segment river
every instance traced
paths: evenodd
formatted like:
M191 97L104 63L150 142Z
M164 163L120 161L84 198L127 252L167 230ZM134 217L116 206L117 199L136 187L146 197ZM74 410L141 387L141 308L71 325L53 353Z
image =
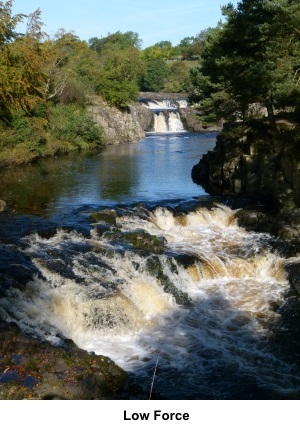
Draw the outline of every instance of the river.
M71 154L54 159L45 159L31 165L4 169L0 174L0 198L7 202L8 210L0 215L0 313L3 318L17 322L24 331L59 345L64 337L73 339L78 346L86 350L109 356L142 385L146 397L152 382L156 396L166 399L300 399L299 314L298 300L290 290L285 266L299 257L286 254L284 243L267 234L249 232L238 226L232 204L208 194L191 180L191 169L207 151L214 149L216 133L159 134L150 134L138 143L109 146L99 152Z

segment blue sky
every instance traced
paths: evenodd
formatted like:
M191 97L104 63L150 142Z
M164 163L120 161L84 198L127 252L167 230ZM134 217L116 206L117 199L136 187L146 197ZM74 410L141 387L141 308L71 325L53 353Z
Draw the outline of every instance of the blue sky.
M197 35L200 31L209 27L214 27L222 17L220 7L230 2L229 0L124 0L14 0L13 14L20 13L28 14L40 8L42 12L42 19L45 24L44 31L52 38L58 29L63 28L68 31L74 31L79 38L87 41L92 37L105 37L108 33L132 31L138 33L143 42L143 48L164 40L169 40L176 46L184 37ZM235 6L237 1L231 0Z

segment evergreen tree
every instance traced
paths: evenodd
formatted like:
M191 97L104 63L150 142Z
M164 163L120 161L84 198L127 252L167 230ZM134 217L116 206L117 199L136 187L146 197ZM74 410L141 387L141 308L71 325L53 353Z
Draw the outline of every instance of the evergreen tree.
M299 35L295 20L295 2L287 0L244 0L235 7L231 4L223 7L223 13L227 22L208 32L205 39L200 68L192 71L192 77L194 84L192 99L199 101L203 111L208 117L214 112L217 118L231 119L239 117L244 118L248 116L250 104L257 103L267 109L270 128L276 127L274 116L274 108L288 104L298 91L296 87L295 78L299 56ZM279 26L285 16L286 24Z

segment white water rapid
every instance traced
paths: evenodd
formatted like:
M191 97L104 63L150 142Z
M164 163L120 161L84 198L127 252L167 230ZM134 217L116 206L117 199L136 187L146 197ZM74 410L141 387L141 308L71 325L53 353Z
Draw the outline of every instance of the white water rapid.
M86 237L78 233L59 230L48 239L35 234L27 237L26 253L40 271L40 275L30 282L24 291L11 290L11 294L1 303L3 308L13 308L16 319L24 328L55 342L58 334L72 338L78 346L86 350L109 356L126 370L132 372L148 384L157 359L158 361L157 388L168 399L176 394L177 398L225 398L233 395L227 393L234 384L255 385L257 391L267 386L275 396L288 395L299 388L299 378L293 376L292 365L275 356L269 345L270 333L280 317L277 311L284 304L288 283L284 267L287 261L269 250L268 235L247 232L237 225L234 211L222 205L199 207L187 213L178 213L162 206L150 211L140 206L118 212L115 226L109 229L106 223L95 221L90 236ZM166 250L154 253L143 250L136 251L128 238L132 232L157 239L166 246Z

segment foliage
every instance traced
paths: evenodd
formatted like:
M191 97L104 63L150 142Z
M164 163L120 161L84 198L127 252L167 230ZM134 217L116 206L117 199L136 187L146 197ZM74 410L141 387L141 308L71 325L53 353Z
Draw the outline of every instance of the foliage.
M186 37L182 39L179 45L180 50L181 54L181 58L184 60L188 60L196 58L200 58L199 57L202 51L202 46L203 34L201 33L195 37Z
M180 48L181 47L177 46L174 47L170 41L163 41L159 42L154 45L148 47L143 50L143 58L147 61L149 61L160 58L161 59L168 60L173 59L180 56L181 52Z
M100 57L100 62L101 66L97 80L96 92L105 98L109 105L118 107L119 108L126 108L130 101L135 101L138 99L139 91L139 82L145 69L145 65L141 58L139 51L135 47L127 48L126 49L113 51Z
M44 87L44 76L42 68L43 58L41 46L41 39L43 35L41 30L40 11L38 10L33 14L28 17L28 32L24 35L19 35L15 30L18 23L22 21L25 15L12 16L12 0L5 3L0 2L0 49L1 53L0 60L1 85L0 90L0 113L2 120L9 124L15 111L21 109L25 112L30 115L38 104L44 101L45 96Z
M191 88L191 83L189 69L185 61L175 60L169 66L169 72L164 86L164 90L168 92L173 92L177 93L182 92L188 92Z
M61 141L67 142L80 148L91 147L103 144L103 132L101 128L96 125L86 110L85 110L77 105L59 105L61 104L51 107L49 114L49 129L53 137Z
M295 14L299 20L299 8L297 9L295 1L283 0L274 1L266 0L243 0L235 7L230 3L222 9L227 22L207 32L203 45L203 50L201 56L201 66L197 69L192 71L192 77L194 88L191 94L191 99L198 101L204 117L213 115L227 119L238 118L246 118L249 114L249 109L253 103L259 104L267 109L270 126L275 128L274 109L297 104L299 90L295 81L295 76L299 67L299 32L295 20Z
M22 22L25 16L24 14L18 14L13 17L12 12L13 1L11 0L5 2L1 1L0 4L0 43L1 51L5 44L11 42L16 39L20 35L16 32L16 28L19 23Z
M146 72L141 81L141 87L142 91L153 91L155 92L160 91L164 88L167 78L169 71L169 69L165 61L161 58L156 58L147 62L147 67Z
M141 44L142 42L137 33L129 31L124 33L119 31L112 34L108 34L108 36L101 38L94 37L89 40L89 47L93 50L100 54L107 53L112 50L125 50L129 48L135 48L139 50L141 49Z
M44 66L45 73L47 77L46 84L46 94L47 100L52 100L56 102L85 104L88 96L94 92L98 73L98 66L97 62L98 58L94 52L89 49L86 43L79 40L78 37L71 32L67 32L62 28L56 34L54 40L48 41L44 45L46 60Z

